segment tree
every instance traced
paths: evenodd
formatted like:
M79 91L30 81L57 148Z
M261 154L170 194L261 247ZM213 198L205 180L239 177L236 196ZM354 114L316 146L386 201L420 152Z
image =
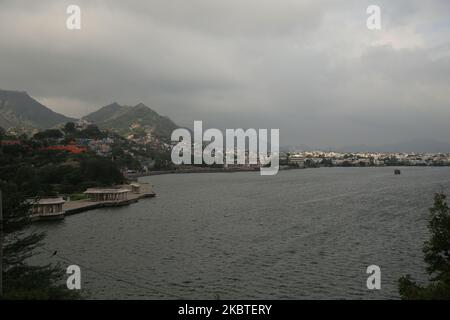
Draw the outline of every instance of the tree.
M27 259L31 257L40 245L45 236L44 233L29 232L27 229L31 223L29 213L30 209L30 205L25 199L22 193L18 192L16 184L10 183L0 182L0 187L3 192L3 228L4 234L3 249L4 254L2 263L3 265L3 292L2 299L66 299L79 298L78 294L68 290L63 283L64 269L58 264L54 265L32 266L27 263Z
M2 140L3 142L4 137L6 134L5 130L1 127L0 128L0 155L3 155L3 149Z
M98 185L111 185L120 183L124 182L123 175L113 162L108 159L98 157L96 158L86 158L81 160L80 167L82 181L86 181L97 182Z
M50 129L36 133L33 137L38 140L53 139L59 139L63 137L63 133L60 130L56 129Z
M434 199L434 204L430 211L430 216L428 226L431 234L430 239L426 241L423 249L424 255L424 259L427 265L426 271L430 277L430 283L426 286L422 286L415 283L409 274L399 279L399 292L402 299L450 299L450 210L446 201L446 196L442 193L436 193Z
M64 130L66 134L77 132L76 131L75 123L71 122L67 122L64 127Z
M308 168L317 168L318 166L318 164L311 159L306 159L304 163L304 166Z
M97 139L101 139L106 138L107 135L100 130L97 125L92 124L90 125L88 125L87 128L78 133L80 138Z
M325 166L326 167L332 167L333 165L332 159L323 158L321 161L321 165Z

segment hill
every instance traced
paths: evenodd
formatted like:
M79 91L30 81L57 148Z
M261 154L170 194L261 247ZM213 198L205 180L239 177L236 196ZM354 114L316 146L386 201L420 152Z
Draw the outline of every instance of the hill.
M29 128L44 129L51 128L70 121L74 121L74 119L62 115L51 110L28 95L27 92L0 90L0 126L5 129L16 128Z
M101 128L112 130L120 134L125 135L132 132L143 132L155 134L157 136L163 138L170 138L172 131L178 127L172 120L167 117L159 115L159 114L147 106L141 103L135 106L123 106L116 103L112 103L84 117L83 119L96 124Z

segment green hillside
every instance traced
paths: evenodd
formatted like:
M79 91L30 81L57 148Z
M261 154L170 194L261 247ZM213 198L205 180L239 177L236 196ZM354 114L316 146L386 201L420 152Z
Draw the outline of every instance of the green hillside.
M142 132L151 133L162 138L170 138L171 132L179 127L171 120L167 117L162 116L142 103L132 107L128 106L122 106L117 103L112 103L84 117L85 120L95 123L101 128L112 130L120 134L125 135L132 132Z

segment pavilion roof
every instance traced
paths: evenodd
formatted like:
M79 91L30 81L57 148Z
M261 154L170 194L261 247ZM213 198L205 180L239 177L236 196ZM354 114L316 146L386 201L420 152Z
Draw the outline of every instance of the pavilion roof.
M56 198L44 198L30 199L27 201L31 204L47 205L54 204L61 204L66 202L63 198L59 197L54 197Z
M119 188L121 189L107 188L89 188L83 193L86 194L100 194L123 193L130 192L130 190L129 189Z

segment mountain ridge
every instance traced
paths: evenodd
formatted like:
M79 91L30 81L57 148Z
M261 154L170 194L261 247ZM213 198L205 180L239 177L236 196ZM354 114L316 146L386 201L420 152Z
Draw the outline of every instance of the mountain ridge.
M122 134L130 133L133 129L142 129L142 131L150 131L160 137L170 138L171 132L179 127L169 118L161 115L141 102L134 106L121 105L116 102L113 102L81 118L97 125L101 128L112 130Z
M54 111L39 102L33 98L25 91L16 91L0 89L0 126L7 129L18 127L33 129L44 129L51 128L64 123L76 120Z
M95 124L103 129L108 129L124 135L131 133L148 134L154 135L159 137L169 139L172 131L179 127L169 118L160 115L142 102L134 106L120 105L116 101L80 118ZM4 90L0 89L0 127L7 129L19 128L29 130L39 129L39 130L52 128L70 122L74 122L78 120L53 111L33 98L25 91L20 91Z

